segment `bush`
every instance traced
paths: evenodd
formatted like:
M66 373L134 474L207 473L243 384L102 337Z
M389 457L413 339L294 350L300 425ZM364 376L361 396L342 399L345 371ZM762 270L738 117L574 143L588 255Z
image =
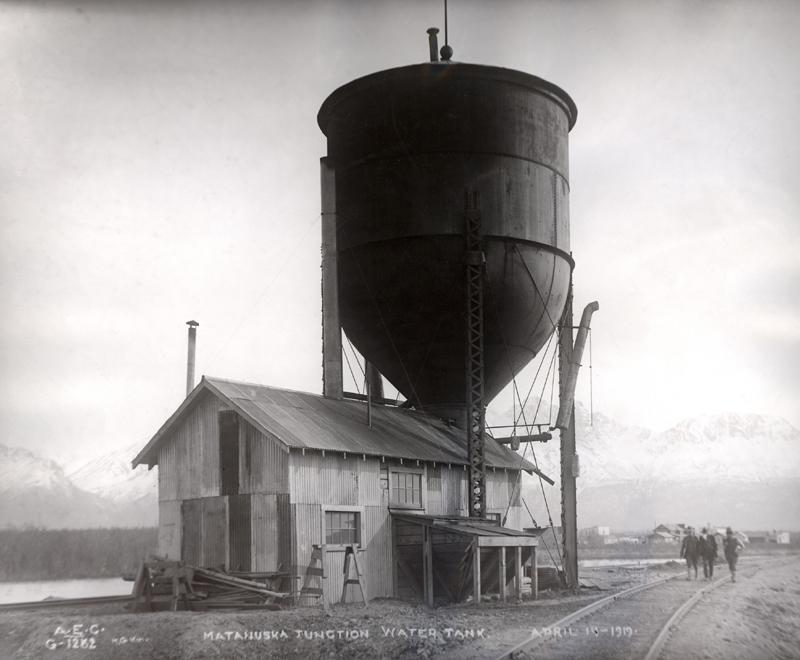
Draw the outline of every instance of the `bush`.
M135 573L140 563L150 554L155 553L157 544L157 528L119 528L72 530L31 529L0 529L0 581L17 580L56 579L100 577L118 577L126 573Z

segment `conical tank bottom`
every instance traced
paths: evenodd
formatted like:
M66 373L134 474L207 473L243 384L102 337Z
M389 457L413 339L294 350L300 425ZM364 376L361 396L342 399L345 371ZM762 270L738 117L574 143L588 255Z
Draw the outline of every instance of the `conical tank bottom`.
M360 352L414 405L457 421L466 401L467 349L465 243L465 195L476 193L480 200L482 246L485 257L484 308L484 398L488 403L543 347L562 314L570 279L567 136L576 116L575 104L561 89L541 79L513 70L465 64L424 64L380 72L352 82L334 92L324 103L317 118L328 139L328 155L336 170L336 199L341 325Z

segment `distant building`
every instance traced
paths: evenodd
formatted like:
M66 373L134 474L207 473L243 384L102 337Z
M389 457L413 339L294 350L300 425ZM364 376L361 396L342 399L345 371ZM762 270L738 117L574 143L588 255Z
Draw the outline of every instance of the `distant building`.
M734 536L738 538L743 544L750 544L750 540L749 536L745 533L740 531L734 531ZM727 527L715 527L714 530L717 536L725 537Z
M657 530L647 536L647 542L653 544L674 544L678 543L678 537L670 532L656 529Z
M636 536L623 536L618 538L618 543L623 544L640 544L644 542L644 538Z
M772 542L778 544L790 544L790 532L781 532L773 531L773 533L767 537L768 542Z
M677 543L681 542L688 531L688 526L684 523L660 524L654 528L653 533L648 536L648 542L666 542Z

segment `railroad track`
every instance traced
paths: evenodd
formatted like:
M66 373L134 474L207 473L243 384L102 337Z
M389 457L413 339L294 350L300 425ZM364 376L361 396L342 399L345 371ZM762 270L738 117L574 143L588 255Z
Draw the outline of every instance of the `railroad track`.
M64 599L56 598L48 600L25 602L20 603L0 604L0 611L7 611L23 609L45 609L66 606L79 606L101 604L105 604L124 603L132 601L133 597L129 595L121 595L117 596L106 596Z
M596 601L568 615L548 626L536 629L519 643L503 652L496 660L529 658L535 648L539 657L572 659L581 657L604 658L643 658L647 660L658 660L664 650L669 639L684 618L705 595L731 581L729 576L718 579L698 589L698 582L688 581L681 574L629 588ZM740 574L751 577L760 570L779 567L797 560L793 559L788 562L769 560L754 566L744 567ZM584 618L604 610L607 621L601 624L577 624Z

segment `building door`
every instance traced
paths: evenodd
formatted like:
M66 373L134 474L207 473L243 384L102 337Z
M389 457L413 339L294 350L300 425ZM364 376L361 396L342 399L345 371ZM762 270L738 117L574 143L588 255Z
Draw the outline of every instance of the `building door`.
M233 411L222 411L219 415L219 442L221 495L239 495L239 424L238 415Z

